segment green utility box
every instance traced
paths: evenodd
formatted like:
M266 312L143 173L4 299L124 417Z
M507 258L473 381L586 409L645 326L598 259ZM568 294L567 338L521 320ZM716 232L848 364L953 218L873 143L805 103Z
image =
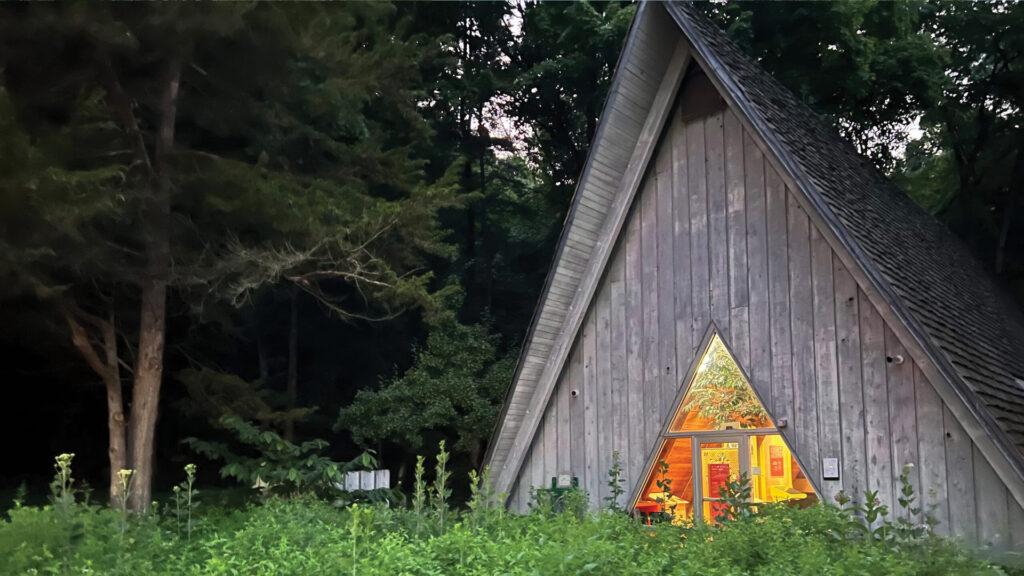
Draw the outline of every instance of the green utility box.
M551 477L550 488L537 488L535 491L535 497L538 503L543 502L550 503L552 511L560 513L565 511L568 498L571 494L575 494L579 492L579 482L577 476L561 475Z

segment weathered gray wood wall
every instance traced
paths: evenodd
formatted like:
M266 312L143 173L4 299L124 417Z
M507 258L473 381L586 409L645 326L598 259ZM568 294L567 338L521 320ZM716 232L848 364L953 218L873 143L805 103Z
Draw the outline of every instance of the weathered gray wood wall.
M691 110L672 114L623 232L510 496L511 506L522 511L528 506L530 486L547 486L556 474L576 475L596 506L608 495L607 476L613 450L623 457L627 492L636 483L678 386L710 321L715 321L775 419L786 418L789 424L782 432L825 499L830 500L841 490L858 495L876 489L884 502L897 511L898 476L904 464L914 464L909 476L929 513L939 521L937 530L985 545L1024 547L1024 510L1013 498L809 217L733 112L722 104L694 117ZM822 481L820 467L822 457L841 458L841 481ZM699 78L684 85L679 102L699 100L687 91L709 89Z
M571 348L570 336L562 338L563 326L580 324L597 275L591 271L603 267L608 248L598 242L603 230L615 220L610 214L621 214L617 209L618 191L633 187L635 171L637 179L643 175L641 155L634 159L637 151L649 148L638 144L656 138L658 121L648 130L649 111L666 108L661 102L670 98L677 86L668 80L678 77L684 67L679 61L677 50L682 44L677 27L660 4L642 3L622 53L632 55L617 69L587 163L574 197L574 206L567 218L554 267L549 273L543 298L538 307L501 420L489 447L487 460L492 466L496 483L506 487L512 483L512 462L521 462L525 441L539 424L537 417Z

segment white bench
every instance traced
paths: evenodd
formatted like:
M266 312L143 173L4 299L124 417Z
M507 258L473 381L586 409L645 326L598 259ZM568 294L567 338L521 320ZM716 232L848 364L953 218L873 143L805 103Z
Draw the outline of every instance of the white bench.
M381 470L361 471L346 472L343 485L338 486L345 491L384 489L390 489L390 470L386 469Z

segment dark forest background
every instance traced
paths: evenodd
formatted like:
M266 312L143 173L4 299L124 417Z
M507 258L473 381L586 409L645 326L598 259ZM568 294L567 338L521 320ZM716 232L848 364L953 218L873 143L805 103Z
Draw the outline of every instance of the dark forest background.
M444 3L156 5L78 3L0 6L0 334L4 456L0 461L0 489L44 493L55 453L75 452L77 475L102 493L108 490L113 442L125 467L149 468L157 495L177 480L183 462L199 461L204 483L228 483L210 457L254 453L239 429L264 431L276 447L345 461L368 448L407 485L415 458L445 438L460 468L479 466L598 120L611 74L636 6L629 3ZM1024 5L1011 3L855 2L834 3L714 3L705 8L746 50L836 127L920 204L953 229L1019 301L1024 302L1024 131Z

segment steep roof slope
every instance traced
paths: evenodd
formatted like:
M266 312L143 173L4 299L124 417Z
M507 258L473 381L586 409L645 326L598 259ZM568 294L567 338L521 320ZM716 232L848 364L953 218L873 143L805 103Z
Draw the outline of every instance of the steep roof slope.
M710 76L717 78L729 98L754 127L815 208L931 358L1013 466L1017 475L1024 479L1024 317L959 240L937 220L917 206L836 133L834 129L749 58L694 6L684 2L641 4L615 72L609 96L542 295L485 461L500 474L499 489L511 488L506 482L518 472L524 450L512 448L532 439L531 411L543 410L548 392L540 384L561 368L557 360L559 335L565 335L570 314L590 304L579 279L593 272L596 247L614 243L616 229L607 217L621 188L629 150L637 145L643 117L652 106L659 79L665 72L680 29Z
M692 4L680 2L668 6L669 12L723 83L731 83L730 92L754 123L762 122L764 131L775 137L782 162L791 164L792 172L803 176L812 200L820 199L823 217L833 217L857 257L875 279L891 289L894 308L907 321L917 324L953 369L968 400L985 410L1018 451L1024 451L1024 322L1021 313L967 249L946 227L918 206L865 159L829 125L747 56Z
M522 443L528 443L535 429L531 424L547 401L544 383L552 381L560 370L558 358L572 345L567 326L589 305L583 280L601 271L601 243L611 236L612 214L617 202L648 115L666 78L673 75L671 68L680 40L678 28L658 3L644 3L639 7L622 50L584 170L580 177L553 262L531 323L512 382L488 449L486 461L500 490L508 490L521 462Z

